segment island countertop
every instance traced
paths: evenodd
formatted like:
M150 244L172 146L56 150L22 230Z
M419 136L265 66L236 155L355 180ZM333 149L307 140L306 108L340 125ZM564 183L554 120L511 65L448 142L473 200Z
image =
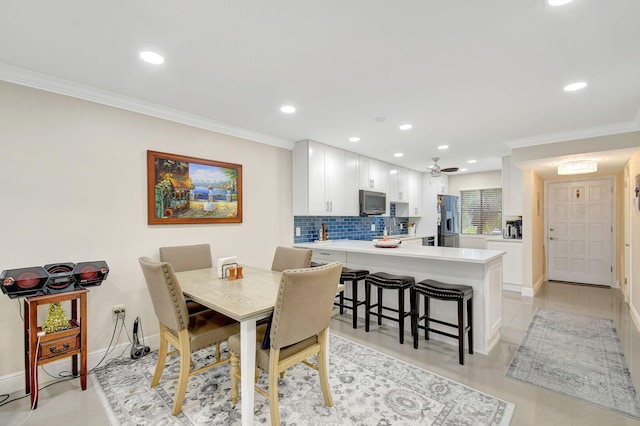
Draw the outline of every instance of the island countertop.
M316 250L333 250L357 253L391 256L396 256L437 260L471 263L476 263L485 264L503 256L505 252L501 250L492 250L468 248L459 248L432 246L416 246L410 245L404 246L401 244L395 248L383 248L375 247L372 241L364 240L336 240L325 242L294 243L294 246Z

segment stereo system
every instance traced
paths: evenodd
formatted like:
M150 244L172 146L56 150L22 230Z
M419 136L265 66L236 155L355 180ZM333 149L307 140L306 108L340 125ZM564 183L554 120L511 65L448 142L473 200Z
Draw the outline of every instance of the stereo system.
M3 293L12 298L26 297L69 292L93 286L99 286L107 277L109 269L105 261L94 261L90 262L81 262L76 264L71 262L51 264L40 266L6 270L0 274L0 287Z

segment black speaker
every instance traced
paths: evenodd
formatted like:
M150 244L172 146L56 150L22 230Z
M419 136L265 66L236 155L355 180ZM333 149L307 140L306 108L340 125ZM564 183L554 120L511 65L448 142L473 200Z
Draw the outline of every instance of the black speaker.
M109 269L105 261L93 261L91 262L81 262L76 265L73 271L73 275L77 283L83 287L98 286L107 278Z
M43 267L49 275L45 289L46 294L51 294L68 292L77 290L82 288L76 285L76 279L74 278L73 271L75 267L74 263L69 262L65 263L48 264Z
M0 275L1 290L11 298L25 297L45 294L43 289L47 282L49 275L43 267L38 266L34 267L22 268L3 271Z

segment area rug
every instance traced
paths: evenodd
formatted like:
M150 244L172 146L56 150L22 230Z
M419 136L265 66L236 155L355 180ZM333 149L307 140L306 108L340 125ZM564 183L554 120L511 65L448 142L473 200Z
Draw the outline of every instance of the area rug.
M507 376L640 420L640 403L612 320L538 308L533 317L527 331L506 372Z
M514 413L515 405L501 400L335 335L330 335L330 383L334 406L328 407L324 405L317 372L303 365L291 367L279 384L281 424L289 425L508 425ZM230 400L230 384L228 364L190 377L182 412L173 418L170 414L179 370L176 356L170 358L159 385L152 390L149 386L157 358L157 351L137 360L123 359L93 373L91 378L112 424L119 425L241 425L240 401L234 408ZM270 424L268 400L256 393L255 398L255 424ZM195 365L206 363L213 355L212 351L206 349L193 354ZM266 375L261 372L259 384L266 387Z

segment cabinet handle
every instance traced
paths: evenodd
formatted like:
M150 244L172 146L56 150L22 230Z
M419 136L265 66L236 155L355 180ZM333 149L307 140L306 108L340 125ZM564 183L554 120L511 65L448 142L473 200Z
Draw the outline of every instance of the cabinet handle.
M52 353L61 353L67 351L69 348L69 344L67 343L65 343L62 348L63 349L57 349L56 346L54 346L50 347L51 354Z
M330 203L330 212L332 212L332 200Z

